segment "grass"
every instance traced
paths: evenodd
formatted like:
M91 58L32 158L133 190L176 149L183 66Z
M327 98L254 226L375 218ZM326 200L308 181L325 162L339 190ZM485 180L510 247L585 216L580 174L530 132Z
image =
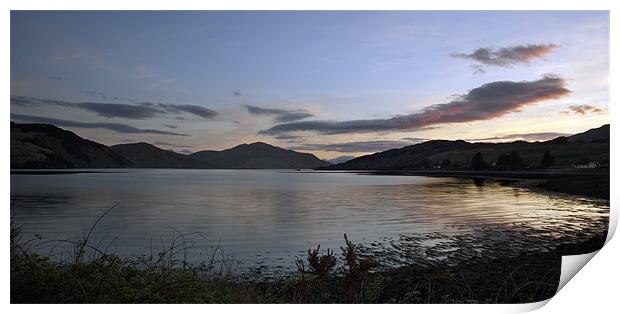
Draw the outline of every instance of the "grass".
M466 261L456 267L438 267L421 269L413 266L378 271L378 261L359 257L359 248L345 237L345 244L337 255L333 250L309 249L305 259L296 259L297 273L292 277L268 281L258 280L242 280L231 270L235 261L227 259L220 246L212 248L200 264L187 263L188 256L197 246L191 237L201 237L201 234L184 234L174 231L168 244L158 253L131 258L123 258L108 252L111 243L95 242L92 238L95 227L114 206L98 218L87 233L79 241L44 241L39 237L24 239L20 227L11 224L11 303L517 303L541 301L554 295L559 280L560 260L556 253L526 255L513 258L494 260L477 259ZM41 256L32 250L33 244L38 242L46 245L63 246L62 254L54 256Z

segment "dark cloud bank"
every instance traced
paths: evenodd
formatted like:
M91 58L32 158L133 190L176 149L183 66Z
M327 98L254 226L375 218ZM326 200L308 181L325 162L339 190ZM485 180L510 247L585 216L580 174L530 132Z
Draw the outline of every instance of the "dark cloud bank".
M506 67L511 67L515 65L529 63L531 60L543 57L559 47L558 45L552 44L530 44L499 48L501 49L485 48L479 48L471 53L454 53L449 55L457 58L470 59L476 61L481 64L493 66Z
M162 135L185 136L190 136L187 134L179 133L150 129L142 129L133 127L125 124L115 123L85 122L74 121L68 120L51 118L19 114L11 114L11 120L13 120L24 123L37 123L52 124L56 126L63 127L93 128L98 128L111 130L119 133L134 134L155 134Z
M433 125L439 124L468 122L496 118L512 112L520 111L523 107L547 100L560 98L569 94L570 90L565 87L565 81L559 77L548 75L534 81L500 81L488 83L474 89L450 102L428 106L419 113L401 115L386 119L375 119L340 121L328 121L320 120L295 122L279 124L265 130L260 131L259 134L275 136L290 132L305 131L328 134L364 133L379 132L393 132L417 130Z
M205 118L212 118L218 115L216 111L200 106L195 105L175 104L168 104L147 102L143 102L137 105L133 105L118 103L79 102L72 102L59 100L21 96L11 96L11 104L21 106L53 105L64 107L75 108L92 112L104 117L109 118L142 119L152 118L164 114L173 114L188 113Z
M243 105L248 111L251 115L269 116L273 117L273 121L276 123L285 123L305 119L314 115L304 110L292 110L276 109L264 108L256 106L248 105Z

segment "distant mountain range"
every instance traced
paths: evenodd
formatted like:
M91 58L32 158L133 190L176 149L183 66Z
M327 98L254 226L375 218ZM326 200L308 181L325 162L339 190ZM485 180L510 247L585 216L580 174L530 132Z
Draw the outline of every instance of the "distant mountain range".
M609 163L609 150L610 128L609 124L574 135L541 142L518 141L507 143L472 143L461 140L452 141L444 140L434 140L355 158L346 156L342 159L334 159L331 164L308 153L303 153L285 149L260 142L249 144L243 144L221 151L206 150L186 155L163 149L147 143L135 143L114 145L110 147L80 137L74 133L48 124L16 124L11 121L11 169L103 168L194 168L217 169L297 169L354 170L388 170L411 169L446 168L456 169L469 167L474 155L481 153L485 161L491 164L502 155L517 152L525 166L535 166L539 164L546 149L552 154L556 166L567 167L581 160L592 160L604 164Z
M503 154L508 154L515 150L522 160L525 166L534 166L539 165L546 149L553 155L556 166L567 167L580 160L592 160L603 164L609 163L610 147L609 143L610 135L610 124L567 137L559 137L552 140L541 142L534 142L518 141L507 143L472 143L461 140L452 141L444 140L433 140L400 148L363 156L341 163L321 168L328 170L398 170L402 169L455 168L468 168L474 156L480 152L486 162L493 163Z
M114 152L130 161L133 167L140 168L207 168L212 167L212 165L208 165L194 158L190 155L184 155L171 151L162 149L149 143L140 142L138 143L134 143L122 144L110 146L110 149Z
M162 149L147 143L136 143L115 145L110 147L80 137L74 133L48 124L16 124L11 121L11 169L47 169L70 168L194 168L217 169L221 168L236 169L311 169L329 165L312 154L298 152L277 147L264 143L243 144L223 151L202 151L189 155L185 155Z
M324 160L328 162L331 164L338 164L343 163L356 158L355 156L343 155L344 156L340 156L330 159L329 159Z
M304 168L316 168L329 165L329 163L319 159L315 155L308 153L302 153L277 147L261 142L249 144L242 144L232 148L220 151L202 151L191 154L190 156L208 165L214 165L218 168L252 169L281 169Z

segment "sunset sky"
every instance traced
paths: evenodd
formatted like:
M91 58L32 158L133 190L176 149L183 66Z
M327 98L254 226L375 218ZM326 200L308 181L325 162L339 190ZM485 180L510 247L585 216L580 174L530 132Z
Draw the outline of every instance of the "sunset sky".
M49 123L74 131L79 135L108 145L141 141L184 153L210 149L218 150L258 140L282 147L314 153L321 158L363 154L399 147L430 139L459 139L482 141L543 140L587 130L609 122L609 14L603 11L521 12L466 11L360 12L36 12L12 11L11 16L11 121Z

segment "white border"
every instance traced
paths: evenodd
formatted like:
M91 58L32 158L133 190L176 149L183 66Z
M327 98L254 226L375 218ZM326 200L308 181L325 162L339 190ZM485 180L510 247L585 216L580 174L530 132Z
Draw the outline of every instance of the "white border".
M611 10L611 56L618 55L617 40L612 40L618 37L618 1L592 0L571 0L557 1L523 0L511 2L486 0L450 1L425 1L421 2L384 0L380 1L331 1L325 0L303 1L269 0L258 1L246 0L214 1L168 1L157 0L147 1L109 0L102 4L73 0L57 0L53 1L23 1L3 2L4 10L1 15L3 30L2 34L4 47L1 51L5 74L2 78L6 103L0 109L7 123L2 124L1 146L6 153L0 155L5 168L5 174L0 182L3 192L4 214L1 219L3 227L8 229L9 223L10 182L9 171L9 121L10 69L10 10L109 9L189 10L194 9L236 10L243 9L275 10L282 9L292 10L325 9L331 10L342 9L348 10L405 9L430 10L435 9L468 10ZM620 249L617 240L609 242L576 277L540 310L544 313L581 312L615 308L619 275L617 263ZM47 306L36 306L10 305L5 311L15 312L78 313L87 310L91 313L108 313L113 310L129 311L146 310L156 313L167 313L171 311L245 311L273 313L307 313L329 310L352 310L363 313L377 313L388 305L340 305L328 308L324 305L267 305L263 306L245 305L200 305L144 305L139 308L135 305L104 305L87 307L71 305ZM486 313L509 312L533 310L547 303L542 302L537 304L521 305L389 305L395 310L442 313ZM7 229L3 229L5 234L2 238L3 248L0 259L4 275L1 286L2 306L9 304L9 259L8 254L9 242ZM618 190L618 178L616 169L618 128L612 125L612 145L611 191ZM617 84L618 62L611 58L610 99L616 99ZM612 220L609 226L614 230L617 223L616 197L612 196ZM617 114L610 104L611 121L618 121Z

